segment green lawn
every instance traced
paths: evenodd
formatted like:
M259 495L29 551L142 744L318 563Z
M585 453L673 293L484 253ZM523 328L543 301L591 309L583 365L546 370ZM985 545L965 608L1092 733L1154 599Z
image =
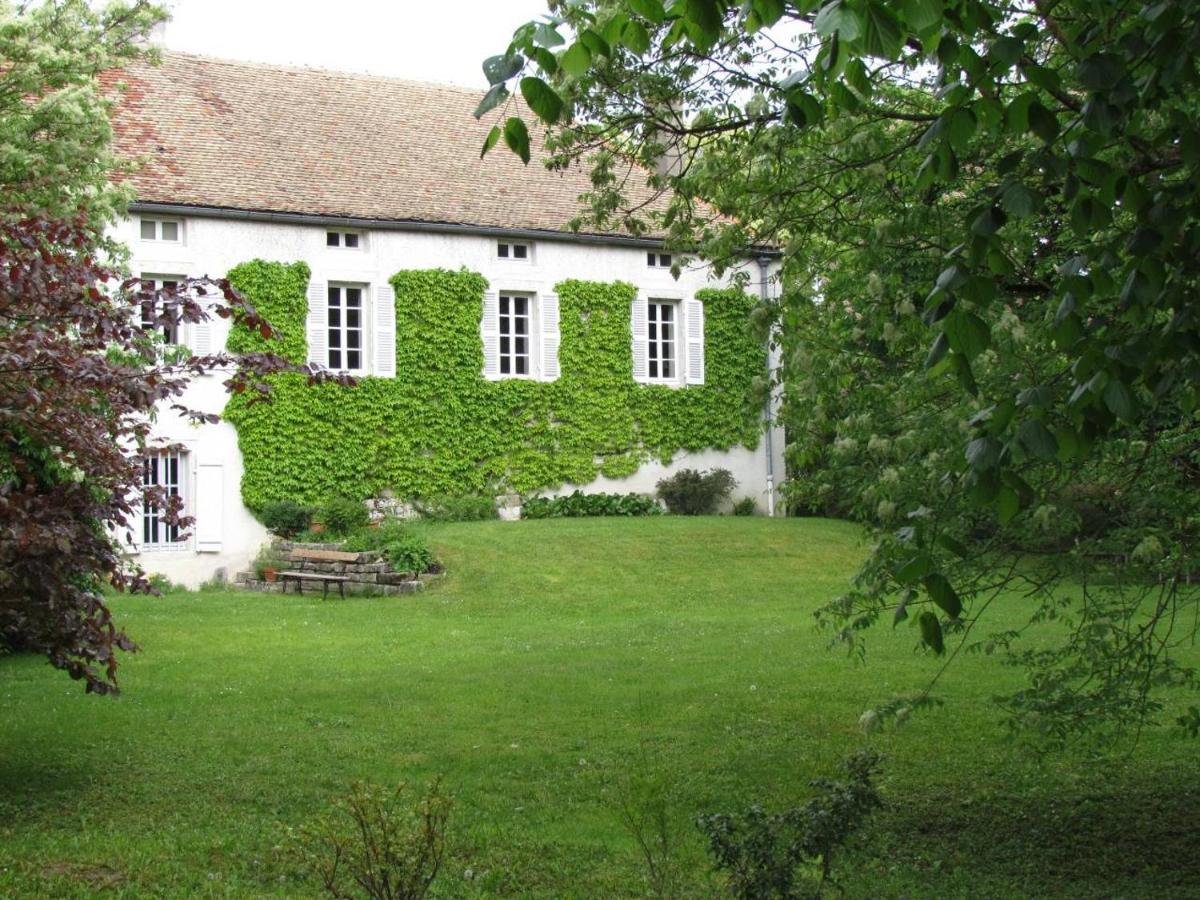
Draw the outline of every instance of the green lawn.
M828 774L864 740L856 721L865 707L922 686L935 669L908 627L873 632L866 665L827 649L811 610L841 591L864 551L854 527L819 520L663 519L450 524L428 530L451 575L421 597L320 602L320 598L222 593L117 599L116 613L143 650L121 664L122 696L96 699L35 657L0 658L0 896L186 896L311 895L314 891L276 851L284 825L304 822L354 779L423 781L438 773L455 799L452 860L437 885L439 896L607 897L644 895L642 866L614 811L614 796L632 772L661 777L671 788L681 859L701 897L716 890L693 818L702 813L740 809L755 800L776 808L804 796L809 778ZM1186 896L1200 887L1196 744L1164 728L1104 760L1040 756L1007 736L987 698L1019 683L1020 674L989 659L967 657L940 688L945 706L918 714L904 730L872 739L888 755L882 786L889 807L875 819L870 848L844 860L842 879L850 896Z

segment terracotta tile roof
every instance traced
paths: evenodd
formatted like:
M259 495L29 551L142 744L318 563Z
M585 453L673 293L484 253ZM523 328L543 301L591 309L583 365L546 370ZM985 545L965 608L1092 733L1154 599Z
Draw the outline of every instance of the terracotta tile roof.
M547 171L540 159L540 129L536 129L534 157L528 168L502 146L480 159L480 150L491 121L477 122L472 114L483 92L464 88L321 70L221 60L164 51L161 66L135 63L117 76L128 85L113 116L117 147L122 156L147 160L132 178L139 201L249 210L558 231L582 209L577 197L591 187L586 170L578 166L562 172Z

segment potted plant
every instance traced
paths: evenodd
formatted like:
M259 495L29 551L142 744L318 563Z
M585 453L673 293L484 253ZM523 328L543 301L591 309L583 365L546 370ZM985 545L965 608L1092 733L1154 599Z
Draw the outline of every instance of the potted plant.
M277 582L280 562L271 552L269 546L263 546L254 562L254 568L258 580L273 583Z

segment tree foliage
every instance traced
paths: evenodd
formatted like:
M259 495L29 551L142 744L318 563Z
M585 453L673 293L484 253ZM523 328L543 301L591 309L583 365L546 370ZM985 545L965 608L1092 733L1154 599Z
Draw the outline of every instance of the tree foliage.
M106 589L151 592L142 571L130 563L122 548L145 502L188 536L180 504L160 487L142 488L142 455L157 448L150 436L155 416L173 411L203 423L216 417L188 409L182 397L191 380L219 370L229 390L262 399L269 389L263 377L297 367L265 352L196 357L180 346L163 344L158 335L215 316L232 316L267 339L271 326L224 281L189 279L167 291L123 277L113 260L122 254L103 233L123 209L128 194L112 182L117 170L100 76L117 64L145 53L143 40L164 11L147 2L113 3L98 11L83 0L12 5L0 0L0 226L0 650L23 649L42 653L92 691L105 693L116 689L117 650L133 650L133 643L114 623L103 596Z
M935 653L1005 650L1030 669L1030 688L1004 700L1016 720L1061 740L1098 722L1140 724L1159 707L1155 688L1194 677L1176 663L1174 648L1194 632L1200 496L1200 330L1195 301L1200 265L1200 21L1195 4L1080 0L823 0L674 0L556 3L546 20L519 28L506 52L486 66L500 104L507 81L518 78L527 106L549 128L556 166L587 162L593 173L590 220L658 234L724 268L756 243L773 243L785 253L780 297L769 311L781 327L794 500L803 508L858 517L878 529L878 545L849 593L825 610L824 619L851 645L879 618L917 623L923 644ZM1027 603L1031 623L1061 619L1063 641L1024 649L1016 633L983 634L986 609L994 603ZM663 196L664 205L630 201L642 181Z
M136 279L124 279L92 258L101 236L84 224L33 219L0 226L0 513L0 646L44 652L54 665L85 681L88 691L109 692L115 685L116 649L132 650L134 644L114 625L102 594L106 586L142 593L152 590L140 570L131 565L121 549L146 502L161 510L166 522L187 526L178 497L168 497L162 487L142 488L141 454L155 447L150 435L155 411L169 407L202 422L216 417L187 409L179 400L192 378L223 369L229 390L254 392L263 375L286 368L284 361L265 355L193 357L157 342L159 328L234 313L269 335L269 326L226 283L192 279L171 292L144 289ZM144 326L143 307L155 303L155 322Z

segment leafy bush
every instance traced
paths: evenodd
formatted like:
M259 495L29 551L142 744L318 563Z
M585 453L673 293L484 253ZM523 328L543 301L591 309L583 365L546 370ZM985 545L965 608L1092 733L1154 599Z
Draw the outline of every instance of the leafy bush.
M325 527L328 533L335 536L347 535L367 525L369 518L368 510L362 502L343 497L339 497L329 500L322 508L321 513Z
M446 851L446 829L451 803L440 791L440 784L436 780L414 806L407 805L403 783L393 793L372 785L355 783L347 796L334 801L334 811L294 830L289 829L286 848L290 856L305 869L318 877L327 894L341 899L360 893L383 900L418 900L426 896L441 867Z
M312 509L302 505L293 500L282 500L268 503L263 507L261 519L265 527L271 532L281 537L289 538L308 529L312 518Z
M647 495L632 493L625 494L607 493L586 494L577 490L570 495L553 498L533 497L522 501L522 519L537 519L564 517L619 516L644 516L661 514L661 510L655 500Z
M693 469L684 469L669 478L657 482L657 494L672 513L682 515L701 515L714 513L718 504L731 493L737 482L728 469L716 468L703 473Z
M352 533L343 541L342 548L349 552L359 552L382 551L389 545L404 540L412 531L402 523L394 521L388 521L375 528L367 527L358 529Z
M455 496L447 495L418 501L415 505L422 518L431 521L443 522L474 521L498 518L494 497L475 495Z
M425 572L435 561L433 554L422 537L414 533L409 533L400 539L388 544L384 549L384 554L394 571L401 572Z
M377 528L363 528L350 535L343 543L342 548L350 552L380 552L396 572L424 572L436 561L424 538L399 522L389 522Z
M753 497L744 497L735 503L732 510L734 516L754 516L757 512L757 503Z
M705 832L718 869L726 872L733 895L748 900L767 898L819 897L830 877L833 855L864 822L869 814L883 803L872 780L881 758L874 750L865 750L852 755L845 763L850 778L843 783L818 778L810 784L820 792L805 804L777 814L769 814L756 804L740 815L718 814L699 818L698 825ZM798 871L812 862L820 863L821 877L815 885Z

